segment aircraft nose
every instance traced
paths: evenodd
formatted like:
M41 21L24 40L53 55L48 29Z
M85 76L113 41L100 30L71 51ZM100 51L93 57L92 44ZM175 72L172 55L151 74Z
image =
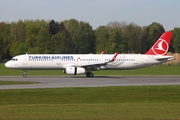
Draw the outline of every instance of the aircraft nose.
M5 67L10 68L11 68L11 63L9 61L5 63Z

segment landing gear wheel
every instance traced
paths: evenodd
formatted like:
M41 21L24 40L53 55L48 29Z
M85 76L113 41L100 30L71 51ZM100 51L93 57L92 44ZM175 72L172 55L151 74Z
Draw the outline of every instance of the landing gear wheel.
M93 77L94 76L92 72L91 74L90 72L89 77Z
M86 75L88 77L93 77L94 76L93 73L89 72L87 72Z
M28 71L24 70L24 72L23 77L27 77L27 76L26 72Z
M23 77L27 77L27 74L23 74Z

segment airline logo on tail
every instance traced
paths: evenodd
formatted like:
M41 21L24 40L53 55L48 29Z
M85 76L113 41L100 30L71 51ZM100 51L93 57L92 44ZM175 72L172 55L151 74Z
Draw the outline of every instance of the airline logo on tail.
M167 54L169 47L168 43L164 40L162 39L160 39L157 41L157 45L156 43L152 48L153 52L157 55L163 55Z
M165 32L157 41L152 47L146 54L155 55L166 55L168 51L170 43L171 38L172 36L172 32Z

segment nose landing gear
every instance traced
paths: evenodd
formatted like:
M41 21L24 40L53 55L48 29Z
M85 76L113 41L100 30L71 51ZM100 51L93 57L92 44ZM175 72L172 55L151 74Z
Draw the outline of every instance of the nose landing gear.
M24 72L23 76L24 78L27 77L27 73L26 75L27 71L25 69Z

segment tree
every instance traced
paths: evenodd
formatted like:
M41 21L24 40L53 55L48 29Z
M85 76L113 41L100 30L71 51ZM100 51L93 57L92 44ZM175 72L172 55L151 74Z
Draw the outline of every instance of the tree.
M149 42L148 39L149 35L148 37L149 30L147 26L143 26L145 27L142 27L142 39L140 49L140 53L143 54L148 51L149 46L148 49L147 47L149 43L147 42Z
M108 46L109 44L108 49L108 50L110 53L119 52L123 52L124 50L124 42L122 38L122 34L123 34L121 30L119 30L116 28L113 28L109 29L109 39Z
M16 42L18 41L23 42L25 41L25 26L23 21L21 20L17 21L19 22L12 22L10 27L11 37L11 41Z
M140 27L137 25L133 23L130 23L130 24L126 26L126 28L124 32L124 36L126 49L125 52L132 53L138 53L140 52L141 40L141 27Z
M87 23L83 22L81 22L80 21L79 26L76 30L74 34L72 36L72 41L74 45L74 51L77 53L91 53L95 52L94 48L95 46L95 42L94 33L91 26Z
M57 34L58 30L59 30L59 26L58 22L56 22L53 20L52 19L49 23L49 32L53 35Z
M65 54L69 53L70 49L69 51L68 43L69 45L68 40L66 36L66 33L62 32L59 32L55 35L53 35L50 41L51 41L50 46L51 46L50 49L51 47L51 52L54 54Z
M10 49L10 52L11 56L16 56L17 55L24 54L25 51L27 51L27 47L25 43L20 43L22 42L18 41L14 43L13 43Z
M180 53L180 28L175 28L173 31L173 38L172 36L173 42L173 47L175 51L173 52Z
M49 53L51 52L49 47L50 41L50 36L51 36L49 32L49 25L43 20L39 21L39 20L34 21L30 20L32 21L26 21L26 37L25 42L28 48L28 53L37 53L41 54L45 53Z
M107 52L108 48L107 50L108 46L108 42L109 36L108 30L106 26L101 26L97 28L94 33L95 33L95 39L96 43L95 44L96 48L95 46L96 52L97 53L99 53L104 50L107 54L108 50Z
M141 50L142 48L141 53L142 51L147 52L149 50L156 41L165 31L162 25L158 23L154 22L153 23L146 27L144 27L143 31L142 35L143 33L142 40L142 44L143 48L142 46Z
M1 47L0 52L0 62L1 62L6 59L10 58L9 52L10 42L10 25L3 22L1 22L0 25L0 49Z
M68 40L69 42L69 46L71 46L70 49L71 47L71 52L74 53L84 53L95 52L94 47L95 49L95 42L94 33L92 29L92 26L89 25L89 23L83 22L78 22L78 21L74 19L70 19L69 21L65 21L63 22L65 27L67 30L69 34Z
M49 22L45 22L44 20L24 20L26 21L18 20L20 21L10 23L10 24L2 22L0 24L0 61L3 61L12 57L19 54L32 53L36 53L40 54L47 53L87 53L100 53L103 49L107 53L113 53L117 51L125 53L139 53L139 52L143 53L147 52L156 41L165 31L162 25L158 23L154 22L148 26L140 27L134 23L126 24L126 22L110 22L105 26L99 26L96 30L92 30L92 26L89 23L81 21L77 21L76 19L69 19L71 20L66 20L62 22L57 22L53 20ZM179 38L180 40L179 32L179 28L175 28L173 32L173 41L171 41L170 48L171 52L180 52L180 45Z
M115 22L109 22L107 25L108 28L116 28L123 31L123 33L125 29L127 25L126 26L126 22L122 21L122 22L113 21Z

